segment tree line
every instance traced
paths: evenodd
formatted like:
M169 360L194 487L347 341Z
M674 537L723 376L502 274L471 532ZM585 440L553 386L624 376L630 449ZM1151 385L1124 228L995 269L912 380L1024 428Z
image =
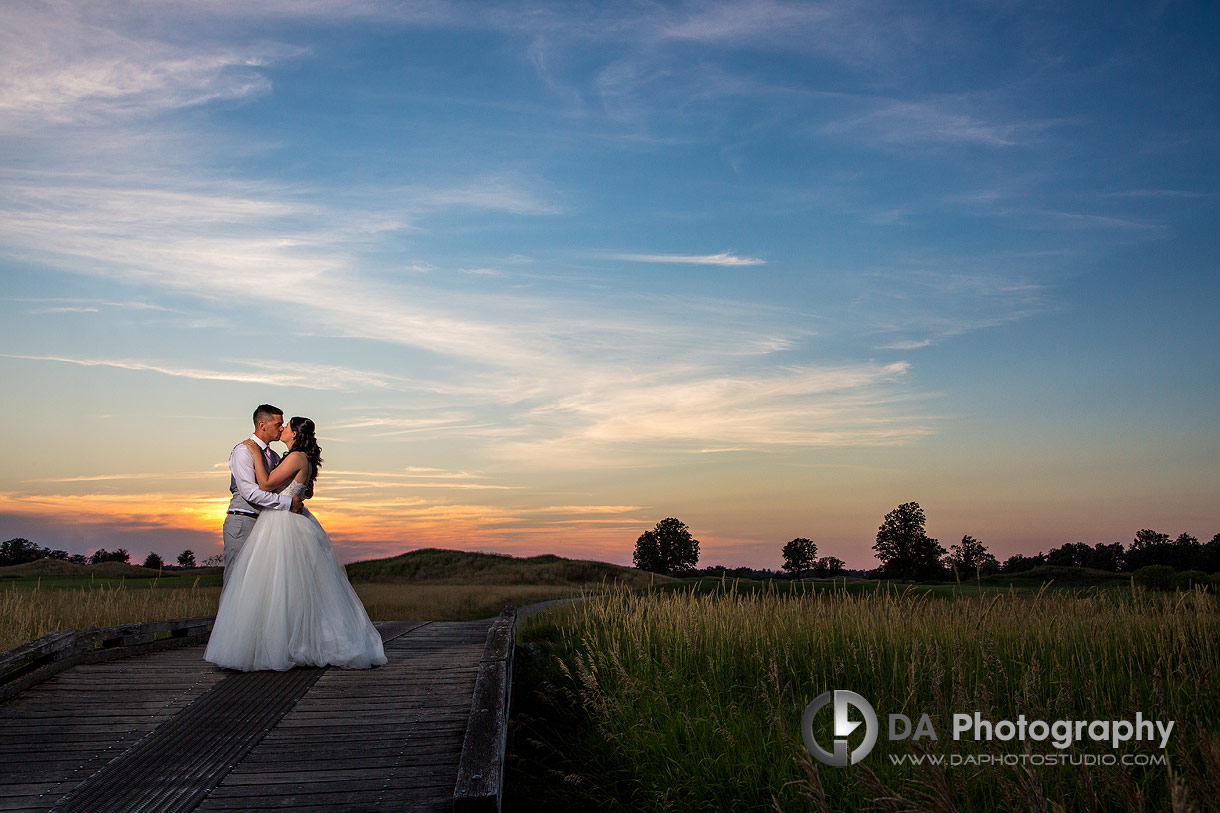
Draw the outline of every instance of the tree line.
M1186 532L1177 537L1147 529L1139 530L1131 544L1071 542L1034 555L1016 554L1001 563L983 542L968 534L946 551L939 541L926 534L926 514L917 502L908 502L887 513L878 531L873 549L882 565L866 574L871 577L923 581L948 580L1000 573L1015 574L1045 565L1089 568L1111 572L1133 572L1151 567L1168 569L1171 573L1220 572L1220 532L1205 544ZM672 576L712 575L751 576L760 572L750 568L708 568L702 572L696 569L700 544L682 521L669 516L638 537L632 561L637 568ZM847 572L844 561L834 556L817 557L817 543L800 536L782 546L783 569L791 578L840 576Z
M101 548L88 556L56 549L50 549L36 544L25 538L13 538L0 543L0 567L25 563L45 559L57 560L82 565L92 565L108 562L132 563L130 554L124 547L111 551ZM177 556L176 567L186 569L198 567L193 550L186 549ZM142 563L143 567L157 569L176 566L166 562L161 556L151 552ZM209 566L220 564L218 556L205 559L202 565Z
M925 532L926 516L917 502L902 504L886 516L873 547L882 563L876 574L882 577L921 580L931 580L998 573L1015 574L1045 565L1090 568L1110 572L1134 572L1150 566L1165 567L1178 572L1220 572L1220 532L1204 545L1191 534L1182 533L1175 540L1166 534L1147 529L1140 530L1126 549L1121 542L1089 544L1082 542L1071 542L1031 556L1019 554L1010 557L1001 564L977 538L967 535L948 552Z

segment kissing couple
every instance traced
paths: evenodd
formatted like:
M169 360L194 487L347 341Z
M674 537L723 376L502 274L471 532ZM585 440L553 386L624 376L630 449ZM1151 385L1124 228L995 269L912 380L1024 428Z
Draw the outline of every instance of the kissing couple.
M225 574L217 616L204 657L218 666L243 671L286 670L298 665L366 668L387 663L381 638L352 587L343 568L337 561L328 535L303 503L312 497L322 459L312 419L294 416L286 425L282 409L263 403L253 413L254 433L233 448L229 458L231 499L223 527ZM269 447L274 440L285 443L290 449L283 459Z

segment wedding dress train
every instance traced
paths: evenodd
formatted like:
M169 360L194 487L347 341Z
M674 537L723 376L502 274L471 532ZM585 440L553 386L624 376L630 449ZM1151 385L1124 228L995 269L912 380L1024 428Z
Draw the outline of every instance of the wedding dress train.
M225 578L217 616L205 654L205 660L226 668L247 671L268 669L282 671L298 665L325 666L360 669L387 663L381 638L335 557L328 535L312 515L279 510L263 511ZM306 483L290 482L283 493L293 497L305 490Z

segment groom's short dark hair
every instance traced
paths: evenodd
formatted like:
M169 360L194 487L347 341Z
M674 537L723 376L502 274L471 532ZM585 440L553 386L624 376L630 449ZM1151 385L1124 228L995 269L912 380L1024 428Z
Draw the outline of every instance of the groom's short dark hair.
M283 411L277 407L269 404L261 404L255 410L253 414L253 421L256 428L260 422L267 422L276 416L283 416Z

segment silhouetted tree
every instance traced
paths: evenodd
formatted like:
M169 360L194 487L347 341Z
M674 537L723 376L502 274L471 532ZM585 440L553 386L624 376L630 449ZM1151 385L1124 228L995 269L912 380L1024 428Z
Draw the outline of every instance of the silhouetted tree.
M101 547L98 551L94 552L90 558L90 564L98 564L112 561L125 563L129 563L130 555L126 549L120 548L113 551L108 551Z
M816 543L806 538L795 538L782 547L782 555L784 560L783 569L787 571L796 579L800 579L803 573L812 570L815 564L817 548Z
M1090 546L1082 542L1070 542L1055 548L1051 548L1046 555L1046 564L1053 566L1066 567L1085 567L1091 558L1093 550Z
M633 560L636 567L643 570L670 575L684 575L692 571L697 563L699 554L699 541L694 539L685 523L671 517L659 521L653 529L645 532L637 539Z
M1002 572L1007 573L1015 573L1027 571L1039 566L1046 564L1046 555L1040 552L1038 554L1031 556L1016 554L1006 559L1001 568Z
M995 556L991 554L984 544L970 535L964 535L960 543L952 545L949 554L946 558L945 564L954 570L958 577L999 572L1000 565Z
M1097 543L1094 547L1089 562L1087 566L1095 569L1116 572L1123 569L1124 553L1123 545L1119 542L1114 542L1109 544Z
M820 578L832 578L846 574L845 562L837 557L831 556L818 558L813 569L813 575Z
M1220 533L1216 533L1209 542L1203 545L1204 570L1213 573L1220 571Z
M144 568L161 569L164 563L163 559L157 553L153 552L154 553L149 553L143 563Z
M196 568L196 563L193 551L188 549L181 552L177 558L178 565L183 568Z
M21 564L43 558L46 554L46 550L25 538L13 538L0 543L0 566L5 566Z
M202 561L201 566L206 567L222 567L224 564L224 558L222 553L216 553L218 554L213 554L207 557Z
M926 518L924 512L917 502L909 502L901 505L887 514L877 533L876 543L873 547L882 563L881 574L887 578L930 579L942 577L945 573L940 561L945 551L936 539L928 537L925 532Z
M1169 535L1161 533L1148 529L1141 529L1136 535L1131 544L1130 549L1134 551L1142 550L1169 543L1170 539Z
M1207 568L1210 550L1199 543L1197 538L1187 533L1181 533L1173 542L1168 535L1145 529L1138 533L1127 551L1124 562L1124 570L1133 571L1149 565L1165 565L1180 571L1195 569L1203 569Z
M1169 562L1177 571L1198 570L1206 566L1204 548L1193 535L1182 532L1173 543L1173 550Z

